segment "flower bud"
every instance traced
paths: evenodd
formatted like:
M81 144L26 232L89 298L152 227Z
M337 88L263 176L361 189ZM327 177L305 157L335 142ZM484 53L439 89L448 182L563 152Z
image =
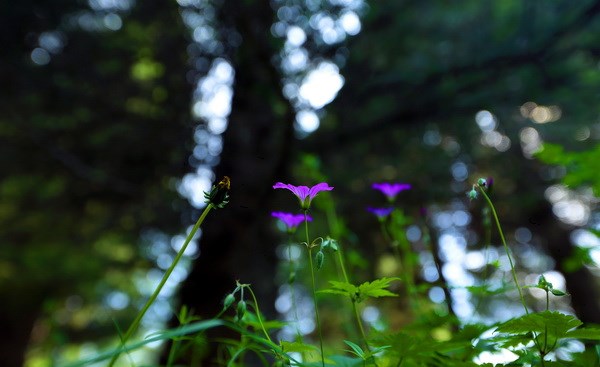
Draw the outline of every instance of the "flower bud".
M322 268L324 261L324 254L322 251L318 251L316 254L316 266L317 270L320 270Z
M230 179L228 176L224 176L222 180L218 184L214 185L209 193L204 192L205 202L212 205L216 208L223 208L229 201Z
M487 187L487 183L486 179L482 178L479 178L477 182L478 186L483 187Z
M228 294L224 300L224 310L228 309L233 303L235 300L235 296L232 294Z
M471 201L477 199L478 195L477 191L476 190L474 186L467 194L467 195Z
M237 316L238 320L241 320L243 317L246 311L246 302L242 300L240 300L237 305Z

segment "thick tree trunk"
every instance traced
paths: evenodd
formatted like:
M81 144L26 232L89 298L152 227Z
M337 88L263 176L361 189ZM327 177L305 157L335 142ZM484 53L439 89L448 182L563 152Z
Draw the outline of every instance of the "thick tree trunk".
M243 43L231 60L236 71L232 109L228 128L224 135L224 146L216 172L217 182L224 174L231 178L230 203L224 209L213 212L205 223L200 245L200 255L180 292L182 304L186 305L203 318L211 318L221 310L223 298L235 288L235 280L245 283L250 283L259 300L261 311L273 316L273 304L276 287L274 276L277 262L274 246L277 242L270 217L272 185L286 176L286 166L293 141L293 110L281 93L280 79L277 70L271 63L271 58L278 51L272 47L273 42L270 30L273 15L268 1L240 2L233 0L225 2L222 8L222 23L227 26L234 26L243 38ZM215 350L211 350L204 360L213 359Z
M0 349L0 359L2 366L12 366L16 367L24 365L26 352L34 325L40 314L43 300L35 288L23 289L17 290L13 289L9 292L4 293L0 315Z

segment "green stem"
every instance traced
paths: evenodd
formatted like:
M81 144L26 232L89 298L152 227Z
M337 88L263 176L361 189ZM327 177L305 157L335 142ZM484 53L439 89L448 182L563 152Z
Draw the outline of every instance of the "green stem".
M370 352L371 350L367 340L366 334L361 320L360 315L356 306L356 302L353 300L351 300L354 313L358 326L360 332L367 350ZM341 248L338 243L338 257L343 276L346 283L350 283L349 278L345 269L345 263L342 255Z
M383 222L381 222L381 230L384 237L389 243L393 251L395 257L401 269L406 287L406 291L411 309L414 311L421 309L414 281L412 267L410 263L411 260L406 256L402 256L399 248L400 242L396 239L394 239Z
M315 315L319 337L320 345L321 356L322 366L324 367L325 365L324 359L323 342L322 332L318 308L316 289L315 275L312 257L312 249L308 232L308 228L307 211L304 211L305 219L305 227L306 241L308 249L309 261L309 265L311 273L311 278L313 298L314 305L315 311Z
M249 286L247 287L250 292L253 299L256 313L259 323L267 339L272 343L272 341L268 333L267 332L265 327L262 321L258 304L257 298L256 298L254 293L250 287Z
M125 344L137 329L144 315L156 299L176 266L182 257L186 249L200 226L208 214L213 208L212 204L208 204L202 213L200 217L188 235L183 245L177 254L170 267L168 268L160 282L144 306L137 315L121 340L121 347L125 347ZM113 356L107 367L112 367L120 355L120 352L116 352Z
M492 212L499 234L506 253L508 257L511 268L511 273L519 294L521 302L527 315L529 313L528 308L527 308L521 287L519 285L513 261L502 230L497 213L493 204L489 197L481 186L477 185L477 186L487 202Z
M370 353L371 351L370 346L369 346L362 322L356 305L356 301L352 300L352 305L353 309L361 335L365 344L366 348Z
M349 283L349 278L346 271L345 266L344 258L343 257L341 247L338 242L338 250L337 252L340 265L344 279L346 283Z
M298 339L302 342L302 335L299 329L299 320L295 296L295 292L294 281L287 281L290 288L290 293L292 306L292 310L296 332ZM292 253L291 249L292 249L291 235L288 246L288 254L289 266L290 272L288 280L291 279L295 279L295 269L294 264L292 258Z

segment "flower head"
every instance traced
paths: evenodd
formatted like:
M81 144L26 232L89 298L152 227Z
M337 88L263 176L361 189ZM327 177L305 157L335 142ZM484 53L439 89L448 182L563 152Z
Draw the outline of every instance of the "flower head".
M216 208L223 208L229 201L229 192L231 184L229 176L224 176L222 180L218 183L213 185L210 192L204 192L205 202L211 205Z
M296 214L283 212L271 212L272 217L278 218L280 220L286 225L288 232L294 232L300 223L301 224L305 219L308 221L312 221L312 217L309 215L300 214Z
M329 184L325 183L320 183L316 185L311 187L303 186L295 186L290 184L286 184L278 182L272 187L275 189L287 189L291 191L298 198L300 203L301 209L305 211L309 209L312 200L319 192L324 191L328 191L333 190L334 187L329 186Z
M390 215L394 208L392 207L377 208L367 207L367 211L368 211L374 214L379 220L383 220L389 215Z
M386 182L382 183L373 183L372 188L380 191L387 197L390 202L394 201L397 194L402 191L411 189L413 187L409 184L405 183L389 183Z

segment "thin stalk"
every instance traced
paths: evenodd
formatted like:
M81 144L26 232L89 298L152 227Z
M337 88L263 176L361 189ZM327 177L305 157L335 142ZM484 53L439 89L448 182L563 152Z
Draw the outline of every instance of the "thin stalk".
M392 237L383 221L381 221L381 231L384 237L389 243L393 251L394 255L400 266L406 287L406 291L412 311L415 311L421 309L413 277L412 266L410 266L410 259L402 255L399 248L400 246L400 242Z
M290 293L292 306L292 310L297 337L302 341L302 335L299 329L299 319L297 309L295 294L295 288L292 281L288 281L290 289ZM288 247L288 254L289 266L290 272L288 280L295 278L295 269L292 257L291 247L292 249L291 235L290 237Z
M365 333L361 318L356 305L356 301L352 299L352 304L353 310L358 326L360 332L367 350L370 352L371 350L367 340L366 333ZM344 262L345 264L341 251L341 246L338 245L339 247L337 252L340 265L343 275L345 282L349 284L349 278L346 272Z
M137 315L121 340L121 347L123 347L128 340L138 328L140 322L147 311L156 299L176 266L182 257L186 249L200 226L208 214L213 208L212 204L208 204L202 213L200 217L188 235L183 245L177 254L170 267L168 268L160 282L144 306ZM112 367L120 355L120 352L116 352L113 356L107 367Z
M314 305L315 311L315 315L319 336L321 356L322 366L325 367L323 345L323 341L322 332L318 308L316 289L315 275L312 257L312 250L309 236L308 232L308 228L307 211L304 211L305 219L305 227L306 241L308 249L309 261L309 265L311 273L311 278L313 298Z
M256 313L259 323L267 339L272 343L272 341L262 321L262 320L257 299L254 293L250 287L247 287L250 292L253 299Z
M359 329L360 332L367 350L371 353L371 350L367 340L367 337L359 314L358 309L356 305L356 301L352 300L352 305Z
M342 254L341 245L340 247L338 242L338 250L337 252L340 265L344 279L346 283L349 283L349 278L346 271L344 259Z
M492 212L499 234L506 253L508 257L511 269L512 276L519 293L520 299L526 313L529 314L529 312L524 299L523 293L518 281L513 261L502 230L497 213L493 204L489 197L481 186L476 185L479 189L489 206Z

